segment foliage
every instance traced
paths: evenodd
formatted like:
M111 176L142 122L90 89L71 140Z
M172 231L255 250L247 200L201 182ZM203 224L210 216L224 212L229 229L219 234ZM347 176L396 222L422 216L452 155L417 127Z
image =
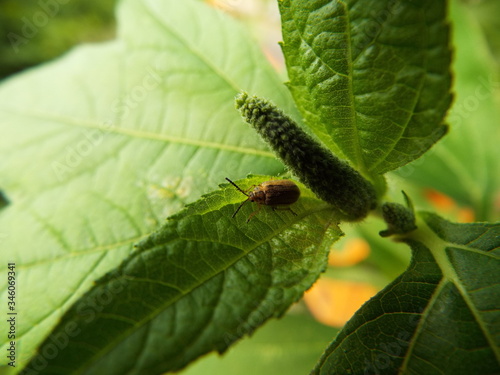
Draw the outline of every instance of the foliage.
M499 223L454 224L431 212L414 210L405 194L407 208L391 201L398 174L407 178L402 187L419 207L418 185L445 187L456 200L470 204L481 217L493 220L496 211L489 206L500 186L497 176L488 181L481 198L471 178L477 170L498 172L497 142L488 139L480 149L471 137L439 145L425 152L447 132L444 117L451 101L450 38L446 2L378 1L280 1L285 56L289 79L288 90L239 23L198 1L122 0L118 7L118 35L115 41L78 47L60 59L10 79L0 85L2 205L0 212L2 263L16 262L19 318L16 328L17 370L23 373L154 374L182 369L197 358L212 351L223 352L273 317L281 317L326 268L329 249L342 235L342 212L315 195L317 178L300 182L300 165L289 166L302 193L292 212L247 203L234 219L231 214L246 197L223 179L229 177L246 190L286 171L250 127L244 126L233 100L241 90L271 102L312 142L322 142L322 152L333 152L376 192L378 207L369 216L380 219L384 213L389 228L382 233L411 247L412 259L407 269L360 309L327 348L312 373L499 373ZM439 177L432 181L436 168L462 157L464 142L469 142L485 163L477 168L466 160L461 172L444 174L466 183L447 185ZM452 112L449 121L460 119L463 130L468 118ZM494 49L494 32L489 28L489 46ZM11 345L5 336L0 343L3 351ZM476 189L469 196L468 185ZM386 247L388 239L378 239Z

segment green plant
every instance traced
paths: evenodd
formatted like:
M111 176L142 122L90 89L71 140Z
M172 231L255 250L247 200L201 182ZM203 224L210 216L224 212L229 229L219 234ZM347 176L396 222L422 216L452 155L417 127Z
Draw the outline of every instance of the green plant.
M66 0L28 0L21 2L13 0L3 0L0 4L0 28L3 38L0 44L0 54L2 58L0 65L0 79L58 56L72 46L79 43L105 40L113 37L114 22L112 18L115 0L95 1L72 1L70 5Z
M499 273L500 223L454 224L431 212L414 211L408 198L405 205L394 203L400 194L387 189L385 176L397 182L396 168L407 180L399 183L411 198L419 183L439 188L459 201L471 205L481 220L495 220L494 199L499 190L497 130L488 127L492 111L477 126L489 134L476 146L473 137L451 137L452 143L431 154L425 152L447 132L443 120L451 101L449 32L445 1L279 1L290 93L239 24L198 1L123 0L118 7L118 38L113 42L79 47L61 59L8 80L0 86L2 187L5 196L0 213L2 264L15 263L17 289L15 339L2 338L2 351L15 343L15 360L22 373L154 374L181 369L206 352L222 352L270 318L282 316L325 269L329 249L342 235L343 209L349 206L349 198L329 204L314 195L315 187L297 182L302 195L291 212L262 209L247 225L246 219L254 207L247 203L233 220L231 216L244 197L230 183L216 187L228 176L244 189L284 173L285 169L234 109L234 97L242 90L270 100L294 122L342 160L342 171L362 185L363 206L371 209L372 187L379 205L370 216L386 218L388 229L382 233L410 246L413 259L406 270L357 312L322 355L312 373L411 373L490 374L499 373ZM435 168L457 160L450 153L466 159L456 176L443 166L443 178L432 174ZM471 110L468 117L454 113L449 118L462 121L461 131L472 131L464 124L477 114ZM425 154L425 164L419 166L401 167ZM482 155L481 163L465 154L463 141L472 155ZM360 219L362 208L347 219ZM353 187L352 201L360 197ZM416 177L425 170L428 178ZM305 179L312 185L319 179Z

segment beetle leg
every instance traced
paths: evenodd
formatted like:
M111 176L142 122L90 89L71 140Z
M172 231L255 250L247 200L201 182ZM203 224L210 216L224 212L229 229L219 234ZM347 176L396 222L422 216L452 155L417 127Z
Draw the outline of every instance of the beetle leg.
M235 211L231 217L234 218L241 208L248 200L248 199L244 201L238 206L238 207L236 211Z
M278 206L274 206L272 207L273 211L279 210L283 210L290 211L293 215L297 216L297 214L289 207L282 207Z
M256 210L252 213L251 213L246 222L248 223L251 219L254 216L259 212L261 208L261 204L258 204L258 206L257 210Z

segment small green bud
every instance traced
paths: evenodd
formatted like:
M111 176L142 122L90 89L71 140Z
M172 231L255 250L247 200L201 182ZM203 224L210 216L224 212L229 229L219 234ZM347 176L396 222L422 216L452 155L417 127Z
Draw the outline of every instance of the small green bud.
M412 203L406 193L402 192L406 200L407 207L397 203L387 202L382 205L382 214L384 219L388 226L387 229L379 232L380 236L385 237L395 234L404 234L417 229L413 207Z
M276 107L265 100L255 97L249 97L247 93L241 93L236 98L236 108L240 111L242 116L261 136L270 146L286 166L321 199L334 206L343 214L345 220L359 220L365 217L371 209L375 208L377 203L375 190L371 183L364 179L361 174L333 154L300 128L293 120Z

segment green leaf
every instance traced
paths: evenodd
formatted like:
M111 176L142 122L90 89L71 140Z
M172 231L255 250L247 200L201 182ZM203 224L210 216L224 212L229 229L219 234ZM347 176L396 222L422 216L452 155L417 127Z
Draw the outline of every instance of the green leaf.
M342 234L333 222L333 210L301 185L302 196L293 206L297 216L285 211L261 210L247 225L246 218L255 207L244 207L234 220L231 215L244 196L229 183L222 189L209 194L172 217L164 226L139 244L137 250L117 269L107 274L64 315L62 320L39 349L39 355L32 360L25 371L40 369L40 374L66 373L74 371L83 373L130 374L153 374L179 370L198 357L213 350L223 352L235 341L244 335L252 332L270 317L278 317L310 287L325 267L330 246ZM246 189L272 177L258 176L236 182ZM69 340L59 347L55 357L47 355L56 343L68 336ZM71 329L75 335L65 335Z
M455 84L456 99L448 117L451 132L429 152L418 160L394 172L411 184L426 188L432 187L453 198L458 204L472 208L477 221L495 221L500 219L500 208L497 203L500 192L500 135L498 98L500 82L497 77L498 67L489 63L485 56L487 52L479 31L470 18L470 8L465 6L460 2L451 2L451 12L454 29L453 37L456 50L454 69L456 78Z
M442 122L451 101L450 51L448 45L449 29L446 20L446 1L440 1L346 1L327 1L285 0L280 2L284 43L283 47L290 79L289 88L308 125L327 146L349 159L355 167L372 175L383 173L397 168L419 157L447 132Z
M276 175L284 169L253 131L245 126L234 106L234 96L242 89L270 98L292 115L297 114L290 95L255 43L237 22L197 1L125 0L118 9L119 32L117 41L79 47L58 60L4 81L0 87L0 162L1 188L11 204L0 211L0 263L16 262L18 272L17 285L22 294L17 306L23 313L17 324L18 366L22 367L69 307L91 287L96 279L118 266L133 251L133 244L159 227L166 217L215 188L226 176L237 180L252 171ZM0 346L3 353L8 346L7 335L1 335ZM5 319L0 324L0 331L7 332ZM6 280L6 270L1 268L0 279ZM3 289L0 295L5 302L7 293Z
M500 275L500 223L453 224L432 213L422 213L417 230L404 240L412 247L413 257L409 268L397 279L362 307L348 323L336 339L328 348L314 370L314 374L410 373L415 374L496 374L500 372Z

